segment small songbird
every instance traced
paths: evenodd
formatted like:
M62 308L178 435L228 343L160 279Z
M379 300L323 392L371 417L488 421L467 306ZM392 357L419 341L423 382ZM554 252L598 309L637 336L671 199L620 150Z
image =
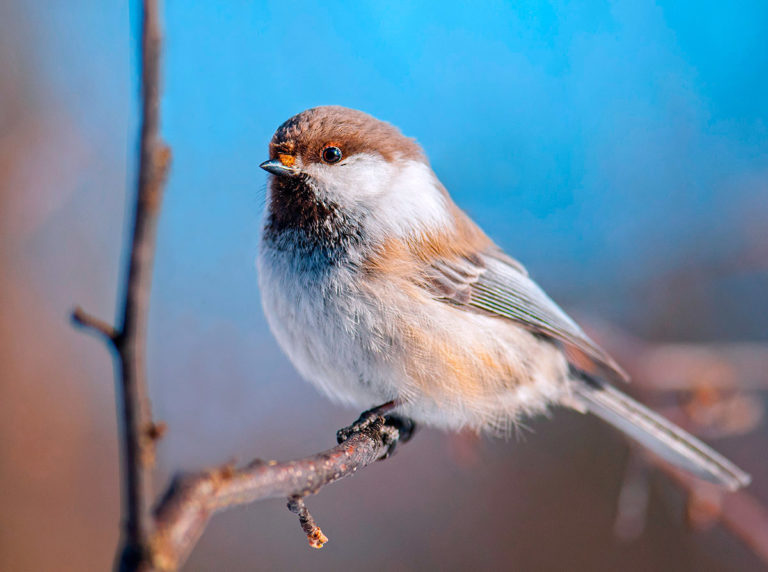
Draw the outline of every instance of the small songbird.
M521 264L504 253L453 201L436 176L420 146L391 125L362 112L333 105L306 110L280 125L269 146L269 160L260 164L271 176L258 268L264 310L275 337L300 373L337 401L379 413L387 411L425 425L454 430L465 428L493 434L508 434L522 416L545 412L549 406L560 405L597 415L675 465L734 491L750 482L750 476L697 439L616 389L609 382L626 382L627 374L532 280Z

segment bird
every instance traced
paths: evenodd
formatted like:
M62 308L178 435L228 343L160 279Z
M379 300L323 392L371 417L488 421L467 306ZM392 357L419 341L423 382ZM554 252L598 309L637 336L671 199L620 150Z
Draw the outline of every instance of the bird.
M269 144L269 159L261 164L269 178L257 267L263 310L273 335L298 372L333 400L377 415L387 412L402 421L453 431L467 429L496 436L506 436L527 417L544 414L557 405L596 415L677 467L732 491L749 484L751 476L704 443L616 388L629 379L624 370L599 346L532 280L524 266L497 246L454 201L435 174L421 146L392 125L361 111L338 106L321 106L305 110L279 125Z

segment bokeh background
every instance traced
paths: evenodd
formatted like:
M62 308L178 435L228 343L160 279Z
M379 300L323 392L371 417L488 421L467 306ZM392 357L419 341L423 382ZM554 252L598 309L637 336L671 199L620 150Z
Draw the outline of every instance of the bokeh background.
M150 381L156 416L170 425L159 451L158 491L176 469L194 469L232 459L295 457L330 447L335 431L359 413L334 406L300 380L271 337L260 307L254 262L264 201L266 144L279 123L307 107L333 103L362 109L397 125L424 145L435 170L457 201L566 308L653 342L768 342L768 8L762 0L735 3L678 1L425 3L399 2L171 2L165 4L163 131L175 154L159 230L149 343ZM105 318L114 316L136 162L138 13L126 2L2 0L0 12L0 570L102 570L111 566L119 519L118 462L111 357L98 340L71 329L67 316L76 303ZM313 552L281 500L264 502L217 516L187 563L186 570L493 570L760 570L759 558L720 526L693 533L684 525L684 497L665 477L653 472L646 530L631 542L617 540L612 528L628 450L623 439L596 421L559 410L507 443L424 430L394 458L310 498L308 504L332 542ZM768 430L763 422L747 434L713 441L717 447L754 474L753 495L768 500Z

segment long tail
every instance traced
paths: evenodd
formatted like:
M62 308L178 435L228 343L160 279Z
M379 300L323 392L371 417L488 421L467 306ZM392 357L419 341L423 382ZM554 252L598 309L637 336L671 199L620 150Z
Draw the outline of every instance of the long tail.
M574 384L575 397L586 406L589 411L633 438L667 461L706 480L723 486L733 491L750 484L751 477L727 459L693 436L606 383L590 378L577 378Z

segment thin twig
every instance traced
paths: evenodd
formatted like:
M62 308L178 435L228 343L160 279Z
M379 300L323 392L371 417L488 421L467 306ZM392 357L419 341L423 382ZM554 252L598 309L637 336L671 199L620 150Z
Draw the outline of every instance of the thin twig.
M304 497L296 496L288 499L287 507L290 511L299 516L300 526L307 536L310 546L317 549L322 548L324 544L328 542L328 539L317 524L305 504L303 498Z
M240 470L228 465L202 473L176 477L156 511L156 531L152 542L153 564L162 570L174 570L184 562L204 530L214 511L271 498L301 498L319 491L322 487L349 475L387 455L399 436L397 430L387 426L380 419L330 450L293 461L281 462L256 460ZM297 504L298 515L306 520L302 527L312 542L314 536L318 548L327 540L306 510L301 511L301 505Z
M122 453L123 531L118 560L120 570L149 570L149 540L154 529L151 508L153 504L151 474L154 463L155 444L164 431L164 425L153 423L146 379L146 335L157 222L163 189L170 162L170 151L159 137L160 55L161 34L157 0L143 0L142 12L141 89L141 130L139 146L140 155L132 236L118 327L113 327L77 308L71 318L77 324L99 333L115 347L120 376L116 391L121 425Z
M114 327L110 324L85 312L81 307L76 307L71 316L73 322L80 327L91 330L102 336L110 343L114 343L117 336L117 332Z
M159 136L160 63L161 37L158 4L157 0L144 0L142 17L141 88L142 121L141 126L139 171L129 265L124 288L125 294L116 345L120 358L122 400L125 524L124 538L123 567L130 569L147 558L146 549L153 527L151 508L153 502L151 475L154 459L156 427L152 420L146 375L146 336L157 223L163 189L170 161L170 152Z

